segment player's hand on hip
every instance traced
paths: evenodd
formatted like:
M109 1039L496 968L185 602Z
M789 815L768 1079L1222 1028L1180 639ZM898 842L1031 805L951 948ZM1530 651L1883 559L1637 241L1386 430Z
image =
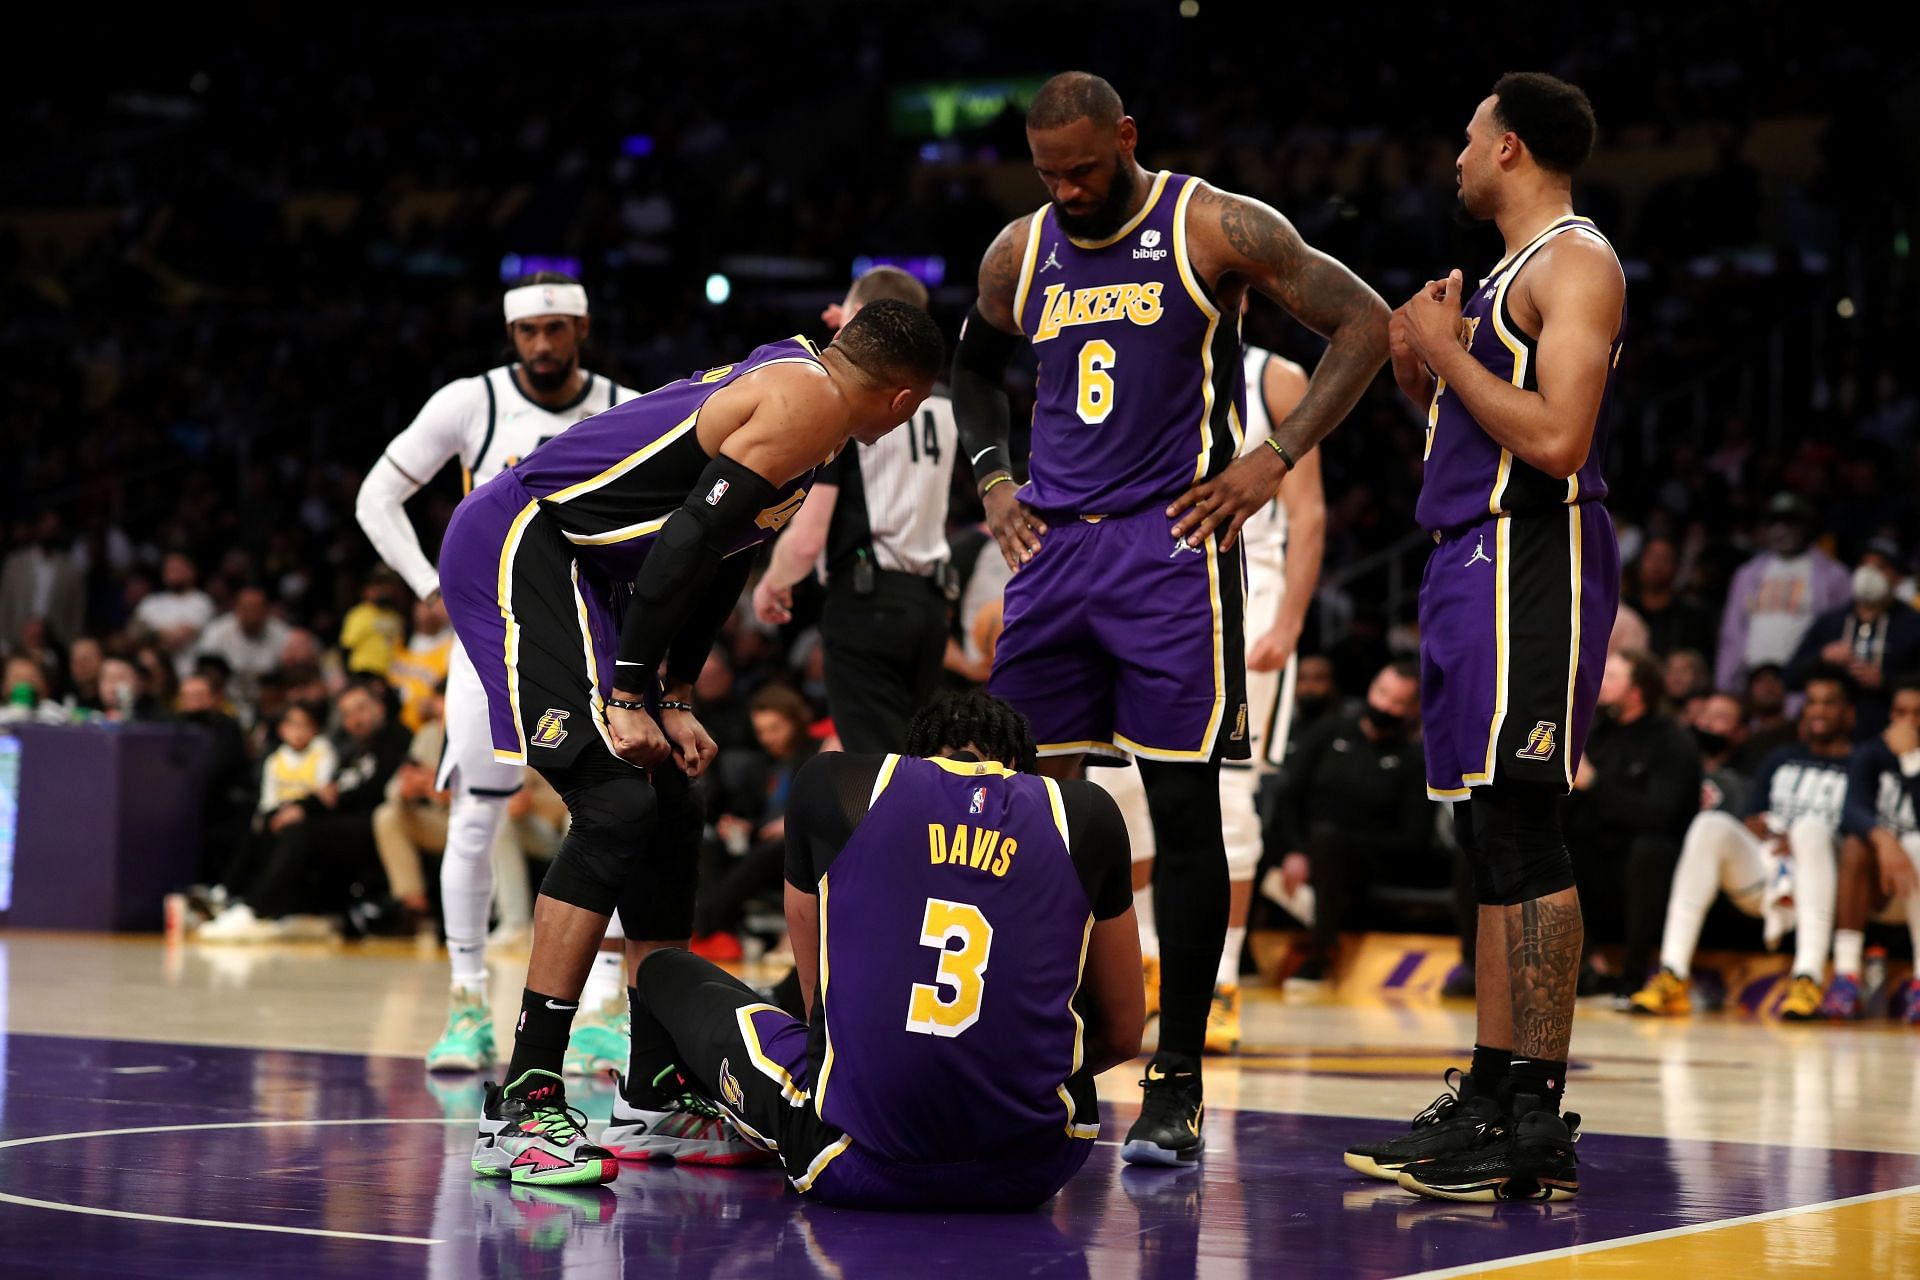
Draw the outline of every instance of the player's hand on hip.
M1219 475L1187 490L1167 508L1166 515L1177 518L1172 531L1176 540L1184 539L1190 547L1199 548L1210 535L1220 534L1220 550L1230 550L1244 522L1274 498L1288 468L1276 452L1264 446L1235 460Z
M652 716L646 712L609 707L606 711L608 728L617 756L642 768L655 766L667 757L671 749L669 741Z
M718 746L691 711L671 710L661 713L662 728L671 744L674 761L689 779L701 776L717 755Z
M1016 484L1008 481L991 484L983 496L986 524L998 543L1008 568L1016 572L1038 552L1047 527L1038 515L1015 497Z
M1419 358L1430 366L1449 343L1458 344L1460 332L1464 282L1461 272L1456 269L1443 280L1430 282L1403 307L1407 341Z
M791 587L773 587L768 579L763 578L752 593L753 610L758 620L769 625L781 625L791 621L792 594Z

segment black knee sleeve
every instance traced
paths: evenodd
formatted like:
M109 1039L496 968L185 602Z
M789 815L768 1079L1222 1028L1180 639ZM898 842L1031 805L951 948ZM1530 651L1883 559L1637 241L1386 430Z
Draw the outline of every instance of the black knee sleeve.
M653 775L659 815L645 850L630 868L617 902L623 928L628 939L651 942L683 942L692 935L695 912L699 849L705 823L699 798L686 778L675 770L664 767Z
M1456 805L1456 814L1464 807L1471 810L1458 828L1472 868L1478 901L1482 905L1512 906L1575 887L1575 875L1560 823L1561 793L1549 786L1508 783L1474 789L1466 806Z
M652 836L659 814L659 803L645 773L612 756L609 751L588 749L566 770L542 771L567 803L571 824L541 885L541 894L600 915L610 915L618 904L633 867Z

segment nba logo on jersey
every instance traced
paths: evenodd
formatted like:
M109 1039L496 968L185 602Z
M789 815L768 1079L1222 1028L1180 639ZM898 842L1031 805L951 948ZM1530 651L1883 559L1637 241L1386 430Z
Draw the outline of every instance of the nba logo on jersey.
M1515 753L1517 758L1530 761L1543 762L1550 760L1554 754L1556 746L1557 725L1553 722L1539 721L1529 733L1526 745Z
M554 709L547 709L540 718L531 739L533 745L550 748L559 746L569 734L563 723L571 716L569 711Z
M723 478L717 480L706 496L705 500L708 506L716 506L729 490L730 486L728 481Z
M986 804L987 790L984 786L976 786L973 790L969 810L970 815L978 815L984 813Z

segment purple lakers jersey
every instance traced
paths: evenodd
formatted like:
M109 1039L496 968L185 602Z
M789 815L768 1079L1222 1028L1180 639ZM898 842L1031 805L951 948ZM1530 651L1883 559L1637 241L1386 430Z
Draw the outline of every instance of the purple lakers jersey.
M892 756L878 770L873 803L817 887L821 945L815 1033L825 1039L812 1100L822 1120L847 1132L863 1148L900 1163L933 1164L969 1160L1055 1135L1091 1139L1098 1131L1091 1081L1083 1071L1082 1018L1074 1007L1095 915L1068 848L1068 821L1059 784L991 763Z
M1237 317L1224 317L1192 269L1186 233L1186 210L1201 181L1163 171L1155 176L1144 208L1117 233L1100 241L1079 240L1062 231L1050 204L1033 216L1015 296L1014 320L1033 345L1039 367L1025 503L1045 511L1120 516L1163 503L1228 466L1240 446L1245 394Z
M579 560L617 581L632 580L658 532L684 502L712 459L700 445L695 428L700 409L713 394L757 369L780 363L806 364L824 370L815 347L798 337L759 347L743 361L703 371L610 408L549 439L487 484L517 483L558 526ZM811 470L785 485L731 554L772 537L800 507L813 474Z
M1434 532L1464 528L1493 516L1603 500L1607 491L1602 471L1608 435L1609 407L1626 325L1625 305L1611 352L1605 392L1586 459L1575 474L1563 480L1548 475L1517 458L1488 435L1442 379L1437 379L1428 415L1423 484L1416 508L1420 526ZM1495 267L1464 302L1461 341L1482 365L1515 386L1537 391L1537 342L1520 330L1507 303L1510 287L1532 257L1558 234L1583 234L1607 244L1590 220L1571 215L1553 224L1517 253Z

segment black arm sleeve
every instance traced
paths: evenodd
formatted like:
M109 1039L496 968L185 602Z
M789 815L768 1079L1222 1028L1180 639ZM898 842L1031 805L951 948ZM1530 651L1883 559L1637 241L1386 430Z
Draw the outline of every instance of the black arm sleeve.
M692 683L697 679L728 617L738 603L750 572L752 556L743 552L724 560L710 578L704 595L672 639L667 658L668 679Z
M1004 383L1006 365L1019 340L988 323L975 306L962 325L951 378L952 399L960 440L977 481L997 472L1009 470L1010 404Z
M817 755L802 766L791 785L785 816L785 881L807 894L812 894L867 812L876 778L886 759L884 755L828 752Z
M1122 914L1133 905L1130 844L1125 822L1110 794L1096 785L1080 779L1059 783L1068 825L1070 853L1096 920L1109 920Z
M630 688L635 669L650 682L671 645L720 569L726 549L748 531L756 517L778 499L776 486L738 462L723 455L713 459L683 506L669 516L640 572L620 636L615 687Z

